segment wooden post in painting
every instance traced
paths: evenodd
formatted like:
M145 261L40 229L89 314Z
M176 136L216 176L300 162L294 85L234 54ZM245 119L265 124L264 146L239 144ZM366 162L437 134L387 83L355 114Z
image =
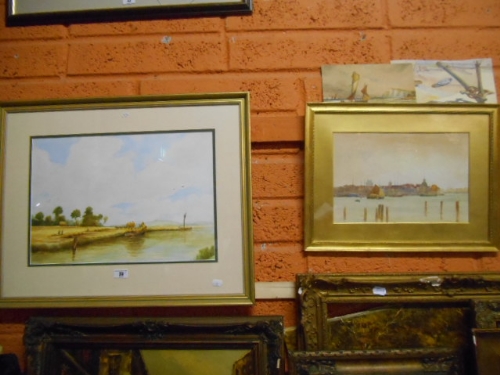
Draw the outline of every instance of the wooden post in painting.
M367 213L367 209L365 206L364 211L363 219L365 223L367 221L367 217L368 211Z
M460 202L458 201L457 200L455 204L456 208L456 221L459 222L460 220Z
M384 206L383 204L379 204L377 208L377 213L376 215L378 220L376 221L384 221Z
M428 203L426 200L424 203L424 213L425 217L427 217L428 209Z
M347 209L345 206L343 209L343 220L346 221L347 215Z
M386 222L390 221L389 220L389 208L387 205L386 210Z
M444 202L442 201L440 201L440 218L442 221L443 217L443 208Z

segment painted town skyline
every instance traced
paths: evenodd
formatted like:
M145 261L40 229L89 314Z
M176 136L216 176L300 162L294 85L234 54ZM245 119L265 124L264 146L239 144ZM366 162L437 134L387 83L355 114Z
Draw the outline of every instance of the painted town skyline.
M429 184L438 186L441 191L453 189L469 189L469 139L467 133L336 133L333 142L333 186L336 188L349 185L362 186L369 180L373 185L384 186L421 185L424 180Z

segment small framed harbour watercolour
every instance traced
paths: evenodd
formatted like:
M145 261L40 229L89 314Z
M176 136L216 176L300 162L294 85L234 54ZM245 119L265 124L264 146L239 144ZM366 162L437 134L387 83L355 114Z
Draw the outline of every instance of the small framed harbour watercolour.
M216 94L5 104L1 109L2 114L1 277L0 307L50 306L251 304L254 300L249 158L249 97L247 93Z
M498 105L379 105L318 103L308 105L306 123L306 200L305 225L306 251L498 251L500 244L497 228L499 222L498 147Z

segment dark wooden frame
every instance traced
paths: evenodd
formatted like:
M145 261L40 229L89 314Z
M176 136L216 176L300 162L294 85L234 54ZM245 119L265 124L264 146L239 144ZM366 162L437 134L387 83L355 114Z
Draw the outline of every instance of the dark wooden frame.
M234 0L229 3L219 2L209 2L192 5L192 4L141 6L133 6L140 5L140 1L133 5L125 5L120 1L116 1L116 5L111 5L105 9L94 9L90 3L85 10L41 12L36 11L23 13L16 11L16 2L21 0L7 0L7 26L14 26L50 24L61 24L103 22L160 19L217 16L245 15L251 14L253 10L253 0ZM85 0L80 0L84 3L88 2Z
M160 319L156 318L58 318L36 317L30 319L27 324L24 339L27 352L27 375L42 375L56 373L63 364L74 370L80 365L75 354L84 351L97 351L101 353L108 350L120 351L141 350L166 350L171 349L190 350L197 349L206 350L219 349L226 350L249 349L251 354L246 364L254 375L280 375L284 373L284 333L283 318L278 316L263 316L259 317L179 318Z

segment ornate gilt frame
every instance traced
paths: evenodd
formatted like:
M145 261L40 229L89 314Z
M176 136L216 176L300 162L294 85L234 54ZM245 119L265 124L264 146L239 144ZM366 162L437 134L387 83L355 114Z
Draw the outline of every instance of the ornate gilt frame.
M289 352L290 370L290 375L333 375L368 374L376 373L408 375L426 374L441 375L455 375L464 374L459 358L459 353L452 349L442 348L427 349L406 349L363 351L339 351L293 352Z
M325 350L329 337L327 328L328 310L328 305L337 303L352 304L395 304L430 303L438 305L455 304L459 303L469 307L471 301L494 299L500 297L500 274L480 273L424 273L420 274L381 274L365 275L359 274L297 274L297 293L299 304L300 315L299 319L298 346L300 350L316 351Z

